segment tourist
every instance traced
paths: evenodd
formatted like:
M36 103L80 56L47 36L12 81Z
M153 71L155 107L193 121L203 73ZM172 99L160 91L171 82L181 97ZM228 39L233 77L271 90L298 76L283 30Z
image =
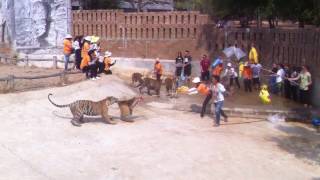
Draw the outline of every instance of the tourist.
M242 74L245 90L245 92L252 92L252 70L248 62L245 62L243 72L243 76Z
M112 62L111 58L112 54L111 52L107 51L106 50L103 63L104 65L104 73L107 74L112 74L111 67L112 66L116 63L116 61Z
M300 74L295 78L289 78L290 81L294 81L299 80L300 83L299 84L300 91L299 92L300 96L300 100L302 104L303 103L305 107L311 106L310 97L310 93L311 89L312 81L311 75L307 66L303 65L305 66L302 66L302 70Z
M260 74L262 67L263 66L259 63L255 62L252 65L251 63L252 75L253 80L252 83L255 90L259 90L260 88Z
M80 66L81 70L85 73L86 73L86 77L89 78L89 66L90 58L89 53L91 37L88 36L84 38L83 46L81 52L81 56L82 58Z
M97 75L98 66L97 65L98 58L97 55L96 50L90 50L88 54L89 54L90 58L90 62L88 64L88 69L90 73L90 76L91 80L95 80L100 79Z
M249 53L249 59L250 63L258 63L258 55L257 51L255 47L255 45L253 42L251 45L251 49Z
M201 80L204 81L208 81L210 77L209 69L210 65L210 61L207 57L207 55L203 55L201 62L200 60L201 72Z
M217 65L213 68L212 72L212 76L218 78L220 80L222 72L223 72L223 64L221 63Z
M75 65L76 69L80 70L81 59L81 55L82 41L83 37L82 36L79 36L75 37L75 39L73 43L73 48L75 51Z
M290 82L290 98L296 102L300 101L298 99L299 84L298 80L293 80L291 81ZM294 79L298 77L299 73L298 68L295 66L294 66L291 71L290 78Z
M178 52L178 56L177 56L175 64L176 64L176 73L175 71L176 77L180 78L182 74L183 66L183 62L184 62L182 54L182 52Z
M193 88L189 89L188 94L190 95L200 93L201 95L205 95L206 97L203 103L201 112L200 116L201 118L205 116L204 115L206 110L207 103L208 104L212 97L212 93L209 87L207 87L205 83L201 82L201 80L199 77L195 77L192 82L195 84L195 88Z
M189 82L190 78L192 71L192 58L189 51L187 50L185 51L184 62L184 76L186 76Z
M159 60L159 58L157 58L154 65L154 70L156 77L157 80L160 81L161 81L161 77L163 72L163 68Z
M284 83L284 95L286 99L291 99L291 92L290 94L291 89L289 88L291 88L290 81L287 79L290 78L291 74L291 70L292 70L287 63L284 67L285 76Z
M271 72L269 81L269 85L271 92L271 93L276 94L277 92L276 78L277 77L273 75L276 74L278 70L277 65L278 64L273 63Z
M65 68L64 68L66 72L68 70L68 66L70 58L70 54L71 55L73 51L72 40L72 36L68 34L68 36L67 34L63 42L63 47L64 45L63 50L64 56Z
M215 108L215 121L214 126L217 127L220 125L220 117L221 115L224 116L224 121L227 122L228 117L227 117L222 109L224 102L224 94L226 91L225 87L221 84L219 78L215 76L214 78L213 76L213 84L211 88L212 94L213 99Z
M276 94L281 95L283 95L283 91L284 81L285 76L284 65L282 64L278 64L277 67L278 70L277 71L276 76L275 74L276 78Z
M238 88L239 89L240 89L240 85L239 81L238 74L232 66L232 63L229 62L227 65L227 68L225 73L229 78L229 86L231 87L233 86L233 82L235 82Z

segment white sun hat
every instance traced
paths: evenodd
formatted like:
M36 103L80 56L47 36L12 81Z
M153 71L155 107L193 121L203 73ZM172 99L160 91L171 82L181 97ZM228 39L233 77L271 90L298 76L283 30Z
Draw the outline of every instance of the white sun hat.
M91 36L87 36L83 39L85 40L91 42Z
M65 39L72 39L72 35L68 34L65 36Z
M230 62L226 65L229 67L233 66L232 65Z
M106 51L105 53L105 57L109 57L113 55L112 54L110 51Z
M192 82L195 83L200 83L201 81L199 77L195 77Z

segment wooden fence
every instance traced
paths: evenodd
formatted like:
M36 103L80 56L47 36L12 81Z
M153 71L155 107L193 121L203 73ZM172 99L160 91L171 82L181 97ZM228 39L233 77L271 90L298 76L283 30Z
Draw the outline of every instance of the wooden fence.
M16 80L31 80L44 79L56 77L60 77L60 83L62 84L66 84L67 78L68 75L75 74L79 74L82 72L74 72L62 71L62 72L45 75L33 76L21 76L9 75L5 77L0 77L0 82L5 82L6 87L2 89L6 92L11 92L15 91L15 84ZM52 68L58 69L58 62L65 62L61 60L58 60L56 56L53 56L53 59L29 59L28 56L22 59L10 57L3 56L1 57L0 58L0 62L7 64L17 65L19 63L23 62L25 66L29 66L30 62L34 61L37 62L44 62L42 61L52 62ZM70 61L71 64L74 61Z

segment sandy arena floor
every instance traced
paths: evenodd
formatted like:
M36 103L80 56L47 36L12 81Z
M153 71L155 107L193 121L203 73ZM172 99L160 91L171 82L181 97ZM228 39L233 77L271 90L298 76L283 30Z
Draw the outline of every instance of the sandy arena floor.
M134 92L124 85L121 80L113 76L109 76L97 81L86 81L68 86L13 94L0 95L0 117L1 121L0 132L0 179L7 180L18 179L38 180L51 179L97 179L120 180L171 180L254 179L315 179L320 178L320 135L315 133L313 129L300 124L286 123L273 124L264 120L231 118L219 128L212 127L212 119L208 117L200 119L198 114L168 110L170 103L146 102L135 109L136 123L130 123L120 122L116 125L109 125L96 118L90 119L80 127L74 127L69 123L71 115L68 109L59 109L50 104L47 99L48 92L54 93L54 99L58 104L68 103L80 98L85 99L97 100L109 95L124 98L134 96ZM116 106L111 106L111 114L117 117L120 115Z

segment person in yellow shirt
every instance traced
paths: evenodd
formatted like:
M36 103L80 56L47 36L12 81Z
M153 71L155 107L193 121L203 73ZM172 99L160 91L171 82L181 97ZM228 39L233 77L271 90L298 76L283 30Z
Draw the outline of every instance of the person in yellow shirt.
M91 38L88 36L84 38L84 42L81 52L81 56L82 58L80 66L81 70L86 73L86 77L89 78L89 69L87 67L89 66L90 58L89 54Z
M154 70L156 77L156 78L159 82L161 79L161 77L163 73L163 68L159 60L159 58L157 58L154 66Z
M256 49L254 43L251 44L251 49L249 53L249 62L252 63L258 63L259 62L258 58L258 54Z
M112 64L111 55L112 57L112 53L108 51L105 52L104 61L104 73L107 74L112 74L112 70L111 72L110 67L114 65L116 62L115 60Z
M68 66L70 58L70 54L71 55L73 51L72 40L72 36L68 34L68 36L67 34L63 42L63 51L64 55L65 67L65 71L69 70L68 69Z

